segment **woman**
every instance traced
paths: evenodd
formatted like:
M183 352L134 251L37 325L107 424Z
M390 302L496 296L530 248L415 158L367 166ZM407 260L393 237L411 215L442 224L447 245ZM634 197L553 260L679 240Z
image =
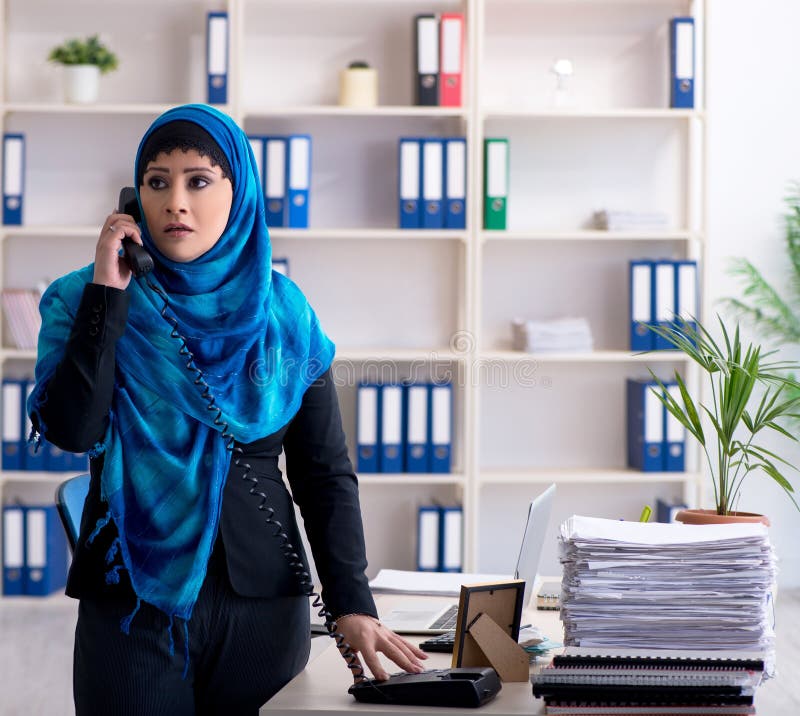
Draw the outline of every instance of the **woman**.
M387 677L375 654L380 650L403 669L420 672L422 652L379 624L364 573L366 563L356 481L348 455L329 367L335 350L301 291L287 278L271 271L271 252L258 173L247 137L230 118L208 106L188 105L165 112L145 133L136 157L135 178L143 219L140 228L129 215L111 213L102 228L93 264L55 281L44 295L35 390L27 405L36 431L62 449L91 453L91 483L66 592L80 601L75 647L74 692L77 714L251 714L306 664L309 646L308 601L251 489L254 480L303 559L291 502L276 463L283 448L292 493L301 510L328 607L340 631L379 680ZM156 262L152 274L135 281L120 254L124 236L144 246ZM192 359L182 355L170 321L184 338ZM242 453L232 460L222 428ZM199 369L211 392L196 383Z

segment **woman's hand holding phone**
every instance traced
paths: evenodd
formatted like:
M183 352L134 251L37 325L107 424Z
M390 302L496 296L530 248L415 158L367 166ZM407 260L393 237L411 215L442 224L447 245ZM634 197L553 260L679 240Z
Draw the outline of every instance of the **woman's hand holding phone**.
M142 246L141 231L131 215L119 213L112 213L106 220L101 231L96 248L93 282L99 284L125 290L129 284L133 273L122 255L122 239L127 237Z

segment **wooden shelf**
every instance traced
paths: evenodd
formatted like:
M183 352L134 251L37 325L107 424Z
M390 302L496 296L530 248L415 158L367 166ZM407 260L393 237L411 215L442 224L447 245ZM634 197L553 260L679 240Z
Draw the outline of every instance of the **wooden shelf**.
M701 473L677 472L644 472L630 469L562 468L526 468L480 469L478 478L479 484L537 484L554 482L559 483L592 484L637 483L643 484L652 483L682 483L698 481L701 477Z
M51 482L57 484L71 477L88 471L88 459L87 461L87 467L82 470L60 471L10 471L6 470L2 471L2 480L5 482L30 483L47 483Z
M418 473L382 474L364 473L358 475L359 485L366 485L458 485L463 486L465 483L465 475L458 473L443 474L439 473L425 474Z
M37 356L36 349L3 348L2 348L0 351L0 360L7 360L11 359L22 360L35 360Z
M314 116L325 117L414 117L437 118L465 118L469 113L469 109L461 107L399 106L381 106L365 108L345 107L334 105L298 105L294 106L258 107L251 107L245 110L244 114L245 120L272 117Z
M655 351L647 353L632 353L628 351L619 351L605 350L589 352L578 352L528 353L520 351L505 350L484 351L479 354L479 360L483 362L507 362L511 363L526 361L547 363L665 363L686 362L690 360L685 354L676 350Z
M19 237L38 237L57 238L92 238L97 241L102 225L92 226L88 225L84 226L74 225L37 225L10 226L0 226L0 237L4 238Z
M545 120L554 119L579 119L588 120L601 119L624 120L679 120L704 119L705 113L699 110L694 110L659 108L632 108L584 109L508 108L485 108L480 111L484 121L511 119Z
M538 230L526 231L522 230L508 231L497 231L485 230L480 232L480 239L484 242L510 241L553 242L580 242L637 241L703 241L702 233L685 230L665 231L608 231L602 230L550 231Z
M333 229L317 228L302 229L272 228L269 233L272 240L291 241L383 241L387 240L408 241L454 241L467 242L469 234L463 230L407 230L392 228L337 228ZM97 238L101 226L55 225L0 226L0 237L17 237L42 236L50 238Z
M4 609L15 606L23 608L28 612L33 608L39 606L49 611L55 608L63 609L77 612L79 601L69 597L61 591L46 596L38 597L23 595L17 595L11 596L1 595L4 597L2 603Z
M425 363L443 361L458 361L466 359L466 355L462 353L456 353L446 346L439 349L411 348L344 348L336 351L335 361L367 362L374 361L385 361Z
M149 103L135 104L112 104L108 103L88 104L84 105L80 104L50 103L44 102L11 102L0 105L3 112L7 114L17 113L36 114L57 114L130 115L150 115L157 116L175 105L182 104L181 102L162 104ZM229 113L231 108L227 105L217 105L216 107L224 112Z
M464 242L468 240L467 232L460 230L420 230L388 228L329 229L319 228L299 229L271 228L269 233L272 240L284 240L288 241L303 240L334 241L372 241L391 240L406 241L413 240L436 241L460 241Z

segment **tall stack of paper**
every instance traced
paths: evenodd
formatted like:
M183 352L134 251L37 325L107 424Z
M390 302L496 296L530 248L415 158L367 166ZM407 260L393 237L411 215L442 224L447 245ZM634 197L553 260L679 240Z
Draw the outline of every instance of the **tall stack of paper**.
M737 524L700 526L629 522L574 516L562 524L559 537L560 559L563 565L561 618L564 624L566 646L666 649L741 650L762 653L768 675L774 668L774 633L772 628L771 595L776 571L775 559L766 528L763 524Z

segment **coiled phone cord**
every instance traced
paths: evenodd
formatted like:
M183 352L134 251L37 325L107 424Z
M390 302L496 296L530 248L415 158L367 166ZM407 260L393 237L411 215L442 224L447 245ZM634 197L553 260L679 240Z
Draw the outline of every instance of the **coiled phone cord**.
M349 643L345 642L345 637L338 629L336 621L315 589L311 577L280 522L274 519L274 509L267 504L267 495L258 488L258 478L251 475L252 469L248 462L241 462L242 448L236 446L234 435L230 432L228 423L222 418L222 411L216 404L216 399L201 370L195 365L193 355L185 339L178 329L177 318L168 314L169 300L163 290L147 278L146 283L162 300L164 304L160 312L162 316L172 327L171 336L180 342L179 354L186 359L186 369L195 375L194 383L201 391L201 396L208 402L207 409L216 413L214 424L219 427L226 447L231 453L234 464L243 470L242 479L252 483L249 493L255 497L261 498L258 508L264 515L266 524L275 527L273 535L280 540L280 547L304 594L313 599L312 606L318 610L318 615L324 619L325 626L352 673L355 684L367 681L363 668Z

